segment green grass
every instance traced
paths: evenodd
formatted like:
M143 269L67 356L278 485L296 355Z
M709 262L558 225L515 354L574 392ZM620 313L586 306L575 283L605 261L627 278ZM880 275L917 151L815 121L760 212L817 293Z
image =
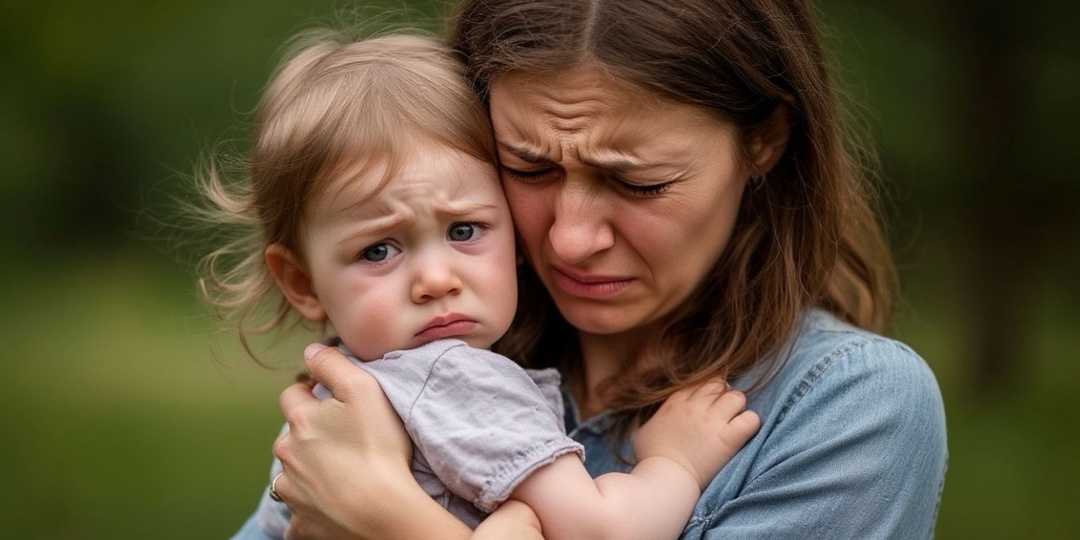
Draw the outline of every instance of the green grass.
M199 306L173 281L156 279L160 273L131 260L112 260L100 265L85 265L74 271L45 272L23 280L1 316L8 367L16 379L0 396L0 426L7 441L0 448L0 462L7 464L4 483L11 486L0 491L0 538L225 538L237 528L257 500L268 470L270 445L281 423L275 399L296 368L276 371L257 366L233 348L218 347L217 357L211 350L210 327ZM293 356L299 359L299 346L289 345Z
M10 382L0 394L0 463L6 464L0 491L0 538L65 539L226 538L252 510L266 479L271 443L280 425L277 394L292 379L303 338L280 346L271 361L286 367L278 371L262 368L230 346L215 345L206 316L179 280L151 264L123 257L10 278L15 284L0 318ZM1038 320L1038 336L1025 365L1025 382L1016 392L994 401L975 400L966 390L963 365L958 364L957 315L933 301L929 293L901 323L902 336L926 357L941 379L949 421L950 467L938 525L938 538L1068 538L1075 532L1072 498L1080 478L1075 456L1080 455L1080 402L1076 390L1080 370L1071 359L1080 346L1073 330L1078 314L1048 301Z

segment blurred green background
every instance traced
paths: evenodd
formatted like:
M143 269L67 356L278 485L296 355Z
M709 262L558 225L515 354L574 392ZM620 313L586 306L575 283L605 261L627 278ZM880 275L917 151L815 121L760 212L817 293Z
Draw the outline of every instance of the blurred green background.
M169 236L167 202L183 191L199 155L218 140L239 139L281 43L295 31L352 5L339 2L288 0L40 1L0 6L0 205L0 272L8 300L0 310L8 385L0 394L0 538L226 538L252 509L266 478L272 440L281 424L276 395L291 379L304 338L264 346L277 370L258 366L241 353L230 336L218 335L194 294L189 254ZM1076 3L977 1L828 0L819 2L846 89L864 107L858 111L880 152L890 196L891 230L906 297L895 333L922 353L940 378L949 420L950 465L938 528L938 538L1076 538L1076 487L1080 482L1080 370L1074 360L1079 349L1080 298L1077 212L1080 208L1075 128L1080 117L1080 46L1071 35L1079 10ZM446 5L397 0L365 12L409 8L413 20L435 20Z

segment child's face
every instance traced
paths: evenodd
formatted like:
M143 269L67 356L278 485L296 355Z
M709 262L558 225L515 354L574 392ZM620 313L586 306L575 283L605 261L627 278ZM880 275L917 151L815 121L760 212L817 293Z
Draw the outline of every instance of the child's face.
M310 279L310 297L301 312L310 319L328 318L347 346L361 359L373 360L392 350L412 348L440 338L458 338L477 348L487 348L508 329L516 307L516 256L513 224L494 166L443 146L427 143L411 150L400 170L376 193L384 169L377 167L359 176L344 175L331 183L309 209L304 239L303 274Z

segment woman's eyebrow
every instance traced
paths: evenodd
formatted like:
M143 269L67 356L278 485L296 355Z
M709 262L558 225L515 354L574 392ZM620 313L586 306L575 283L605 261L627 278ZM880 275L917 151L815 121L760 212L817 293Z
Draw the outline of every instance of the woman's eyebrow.
M497 142L498 146L515 157L528 163L535 164L552 164L555 162L538 151L531 148L515 146L502 142Z
M614 156L607 158L592 158L583 156L580 159L582 163L588 166L616 173L623 173L639 171L653 168L653 165L643 163L635 161L622 157Z
M651 169L655 165L643 163L622 156L613 156L604 158L581 157L580 161L587 166L617 173L624 173ZM543 165L555 164L556 162L539 152L531 148L515 146L499 141L498 146L515 157L530 164Z

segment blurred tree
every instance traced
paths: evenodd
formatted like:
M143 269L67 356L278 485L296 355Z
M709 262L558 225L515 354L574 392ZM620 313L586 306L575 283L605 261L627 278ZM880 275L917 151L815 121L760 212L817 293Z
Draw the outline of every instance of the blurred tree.
M967 252L966 263L969 335L972 356L971 373L976 390L984 394L1003 391L1016 377L1032 312L1033 280L1039 274L1040 234L1050 214L1039 212L1046 195L1020 179L1032 174L1016 138L1022 131L1027 67L1020 50L1030 41L1030 11L1005 8L1002 2L960 0L945 5L958 58L967 68L958 77L958 92L968 98L959 101L958 117L965 174L965 204L959 207Z
M1039 298L1048 290L1075 291L1068 278L1077 261L1067 255L1080 228L1075 218L1080 185L1073 180L1080 171L1066 151L1074 137L1069 118L1075 119L1078 74L1076 42L1066 21L1076 20L1077 5L1035 0L1020 5L1002 0L916 0L900 3L879 0L854 7L847 2L827 2L873 23L875 12L895 26L890 54L877 55L867 70L879 89L872 102L884 120L886 175L902 183L930 227L918 233L939 235L939 239L917 238L915 242L942 241L952 244L948 251L958 266L959 309L966 360L965 378L975 393L989 398L1025 384L1024 360L1032 354L1032 327ZM869 40L885 39L867 34L870 24L857 24Z
M963 222L961 231L968 254L966 265L971 376L977 392L984 395L998 394L1022 382L1024 358L1031 352L1032 323L1041 282L1049 276L1048 268L1060 254L1058 238L1075 235L1077 227L1068 223L1074 210L1067 203L1080 197L1071 176L1077 169L1058 156L1048 155L1042 147L1059 134L1051 129L1038 129L1030 120L1037 117L1038 59L1045 44L1037 39L1045 21L1038 20L1039 6L1029 2L1024 6L1000 0L958 0L944 4L959 64L967 67L959 75L958 121L962 127L962 156L965 169L963 204L959 206Z

